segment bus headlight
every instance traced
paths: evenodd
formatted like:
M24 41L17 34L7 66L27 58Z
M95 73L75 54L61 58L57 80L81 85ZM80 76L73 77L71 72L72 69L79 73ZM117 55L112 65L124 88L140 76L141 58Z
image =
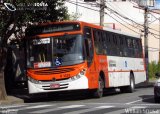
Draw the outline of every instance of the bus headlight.
M86 69L84 69L81 71L80 72L81 75L85 75Z
M37 84L41 82L30 77L28 77L28 80L32 82L33 83Z
M78 79L84 76L86 71L84 68L81 72L80 70L80 73L75 76L71 77L70 79L73 81Z

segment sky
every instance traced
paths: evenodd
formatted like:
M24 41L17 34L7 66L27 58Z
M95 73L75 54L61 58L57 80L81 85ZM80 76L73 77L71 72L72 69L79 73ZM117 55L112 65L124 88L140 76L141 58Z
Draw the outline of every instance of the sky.
M160 9L160 0L156 0L155 7L156 9Z

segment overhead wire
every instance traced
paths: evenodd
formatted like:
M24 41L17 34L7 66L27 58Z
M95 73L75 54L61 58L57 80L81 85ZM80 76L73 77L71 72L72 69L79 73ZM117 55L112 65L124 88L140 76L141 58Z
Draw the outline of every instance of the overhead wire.
M111 6L114 11L116 6L116 10L119 14L120 11L121 13L122 11L121 16L123 12L123 17L124 15L126 18L125 14L126 14L117 4L111 5L111 3L107 2L107 7L109 4L110 8ZM134 20L136 20L135 17ZM132 23L134 24L133 21ZM115 7L114 8L114 6L115 6ZM119 9L119 10L118 11L118 9ZM132 18L133 20L133 17Z
M141 27L145 27L144 26L140 24L129 18L125 16L114 10L110 8L107 7L105 7L109 9L113 12L127 20L129 20L133 23L138 25L137 26ZM148 27L148 29L158 32L160 31L154 29L150 27ZM113 8L110 4L107 5L109 5ZM137 28L136 26L132 25L133 26ZM152 33L151 31L150 33ZM155 35L157 35L156 33ZM152 15L153 15L153 14L152 13ZM130 25L131 25L131 24L130 23ZM153 34L154 34L154 33L153 32ZM158 36L159 36L159 35L158 34Z
M134 30L130 28L121 22L119 21L109 14L105 12L103 12L119 23L123 26L132 31L140 35L141 35L141 34ZM81 5L77 4L80 2L75 3L74 1L66 1L75 5L77 5L81 7L89 9L94 11L98 11L98 12L101 10L96 10L92 8L90 8L86 6ZM160 36L157 34L153 33L149 31L149 32L154 38L159 39L159 38L155 36ZM121 16L118 12L115 13L120 15L118 16ZM113 12L115 10L113 10L110 8ZM132 27L134 27L133 25ZM99 3L98 2L98 4L99 4ZM122 16L122 17L123 17L124 16ZM118 17L118 18L119 18L120 17ZM130 23L130 25L131 25L131 24ZM140 28L140 30L141 30L141 29Z
M119 15L117 16L119 18L118 16L124 17L123 18L127 19L127 20L131 20L133 22L143 27L143 26L136 22L128 18L123 16L119 13L115 11L113 9L106 7L111 10L112 12L114 12ZM148 33L149 33L154 36L154 38L156 38L156 39L160 39L160 38L156 37L156 36L160 36L159 34L156 34L150 31ZM154 31L159 32L160 32L152 28L148 27L149 29L154 30ZM135 26L134 26L126 22L127 24L131 25L132 27L135 27ZM136 27L136 28L138 28ZM141 30L141 29L140 29Z
M111 11L115 12L118 16L121 16L117 18L121 19L120 18L120 17L124 17L123 18L131 21L137 24L138 24L138 25L143 27L144 26L136 22L131 19L130 19L127 17L123 16L117 12L110 8L106 7L104 7ZM130 28L118 20L116 19L112 16L106 12L103 12L119 23L123 26L132 31L140 35L141 35L141 34L134 30ZM91 8L88 7L83 5L79 5L79 2L75 3L74 1L66 1L72 4L77 5L84 8L92 10L98 12L100 12L100 10L98 10ZM149 32L154 38L159 39L160 39L160 38L159 38L155 36L159 36L159 35L149 31ZM132 27L136 27L134 26L130 24ZM150 28L148 29L155 30L151 28ZM160 31L154 30L158 32Z
M113 19L125 27L134 32L140 35L141 35L141 34L134 30L128 27L124 24L119 21L112 16L110 15L106 12L103 12L108 15ZM96 10L92 8L87 7L82 5L79 5L77 1L77 3L73 1L66 1L72 4L77 5L81 7L95 11L100 12L100 10Z
M111 11L122 17L127 20L131 21L131 22L136 24L140 27L144 27L144 26L138 23L131 19L127 17L112 9L108 7L104 7L107 8ZM88 8L86 9L90 9L96 11L98 11L93 9L94 8L90 8L83 6L82 7ZM79 4L86 4L84 3L78 2L76 3L80 3L75 5L77 5L81 6ZM157 32L160 32L152 28L148 27L148 28L153 30ZM99 3L95 2L99 5L101 4ZM91 5L93 4L89 3L87 3ZM74 2L73 0L72 3ZM111 5L110 6L113 8ZM134 24L133 26L135 27ZM70 2L71 2L71 1L70 0ZM100 11L100 10L99 9L99 11Z
M135 26L129 23L127 21L124 20L124 18L121 16L120 15L116 15L117 13L115 14L115 13L113 13L115 16L117 16L117 18L119 18L122 21L133 27L136 27L138 29L142 31L142 29L139 28L138 26ZM110 9L105 8L110 11ZM121 17L122 17L122 18ZM122 18L123 18L123 19Z
M150 23L148 23L150 24L154 22L159 18L155 17L155 15L153 15L152 13L155 13L155 12L153 12L152 10L149 10L149 13L154 17L157 19ZM154 30L154 31L159 32L158 30L148 27L150 29ZM136 5L137 3L134 3L132 1L128 1L134 5ZM157 15L160 15L160 13L156 13ZM152 12L152 13L151 12Z

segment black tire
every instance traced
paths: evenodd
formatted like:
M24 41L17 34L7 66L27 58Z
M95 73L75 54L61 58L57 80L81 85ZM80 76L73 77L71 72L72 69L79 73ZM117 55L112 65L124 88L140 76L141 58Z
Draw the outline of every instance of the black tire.
M122 93L126 93L126 87L120 87L121 94Z
M123 94L124 92L127 93L133 93L135 89L135 80L133 74L130 74L130 85L129 86L121 87L120 89Z
M130 77L130 84L127 88L127 92L129 93L133 93L135 89L135 80L133 74L131 74Z
M99 77L98 86L99 87L95 90L94 95L95 98L99 98L103 97L103 94L104 82L101 77Z
M154 96L154 99L155 103L160 103L160 97Z

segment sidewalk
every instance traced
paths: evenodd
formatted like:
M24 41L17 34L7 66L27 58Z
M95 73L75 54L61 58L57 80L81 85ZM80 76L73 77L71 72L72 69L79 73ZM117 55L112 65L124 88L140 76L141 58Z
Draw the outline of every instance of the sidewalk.
M7 96L7 100L4 100L0 101L0 106L3 105L8 105L17 104L24 103L24 100L13 96Z
M136 85L136 87L141 88L153 87L156 81L157 80L149 80L148 82L144 82Z

